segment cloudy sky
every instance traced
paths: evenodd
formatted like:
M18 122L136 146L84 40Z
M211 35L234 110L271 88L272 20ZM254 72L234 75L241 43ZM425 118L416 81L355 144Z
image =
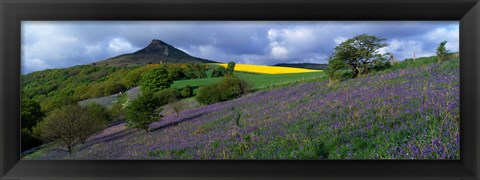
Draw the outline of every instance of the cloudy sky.
M451 51L459 51L459 21L384 21L364 22L356 21L352 22L344 21L331 22L327 21L272 21L266 22L254 21L112 21L22 21L22 74L46 69L67 67L82 64L87 64L122 54L134 52L148 45L152 39L159 39L176 47L194 56L221 62L234 61L238 63L263 64L270 65L280 63L308 62L313 63L326 63L326 57L332 52L334 47L346 39L365 33L386 38L389 46L380 51L393 53L396 59L403 59L412 57L414 51L418 57L433 55L439 43L444 40L448 41L447 48Z

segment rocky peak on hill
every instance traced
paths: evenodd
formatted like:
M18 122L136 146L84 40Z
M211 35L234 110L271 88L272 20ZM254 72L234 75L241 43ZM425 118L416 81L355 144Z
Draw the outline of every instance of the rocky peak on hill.
M132 66L149 64L162 63L215 63L215 61L194 57L180 50L169 44L157 39L153 39L146 47L133 53L120 55L116 57L111 58L95 63L98 65L121 66Z
M135 54L142 54L155 53L159 53L165 56L168 56L170 50L177 50L170 45L160 40L156 39L155 39L151 41L151 42L148 46L134 53Z

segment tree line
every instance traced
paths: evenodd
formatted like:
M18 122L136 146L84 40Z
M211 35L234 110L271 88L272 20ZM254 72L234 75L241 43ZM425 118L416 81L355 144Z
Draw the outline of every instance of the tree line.
M101 66L83 65L60 69L51 69L32 73L21 76L22 97L28 98L39 103L43 111L48 112L66 105L72 104L85 99L102 97L112 95L140 85L144 73L161 66L168 66L167 72L170 79L175 80L206 78L207 74L208 66L204 64L194 63L189 63L185 64L154 64L138 67L119 67Z

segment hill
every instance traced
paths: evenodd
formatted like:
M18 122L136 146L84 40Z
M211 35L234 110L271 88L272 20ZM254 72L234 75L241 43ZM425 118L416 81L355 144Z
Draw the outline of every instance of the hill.
M147 66L133 67L99 66L87 65L76 66L67 68L45 70L22 75L22 97L34 100L39 103L43 110L47 112L59 107L69 104L81 101L80 104L85 105L85 103L94 102L107 106L118 100L118 93L127 91L135 94L139 91L137 87L143 73L154 68L162 65L157 64L145 65ZM309 80L321 78L325 78L324 73L319 71L311 73L277 74L259 74L236 72L234 73L242 78L249 79L253 84L255 89L259 89L282 84ZM200 86L207 85L218 82L221 78L205 78L186 77L175 81L171 87L181 89L188 85L194 87L196 92ZM168 64L172 66L184 66L179 64ZM186 72L186 68L179 68L183 71ZM207 70L206 73L211 72L211 70Z
M125 67L97 66L87 65L81 65L67 68L55 69L51 69L30 73L25 75L21 75L22 98L26 98L31 99L39 103L43 110L47 112L59 107L85 99L97 97L101 97L121 92L132 86L126 86L124 82L129 72L131 72L139 68Z
M323 64L309 63L281 63L273 65L274 66L286 67L301 68L317 70L324 70L327 66L327 64Z
M124 66L136 66L150 64L173 63L216 63L215 61L194 57L176 48L175 47L160 40L154 39L148 46L144 48L133 53L121 55L94 63L95 65Z
M75 153L69 154L53 145L45 146L24 159L412 159L460 159L459 130L459 59L452 60L442 63L433 63L436 59L428 58L422 62L419 57L416 62L406 61L394 66L391 70L380 72L340 82L328 87L325 81L307 83L253 93L237 99L183 111L178 115L169 115L151 125L152 132L148 134L140 130L128 129L122 124L111 127L90 138L86 144L75 147Z

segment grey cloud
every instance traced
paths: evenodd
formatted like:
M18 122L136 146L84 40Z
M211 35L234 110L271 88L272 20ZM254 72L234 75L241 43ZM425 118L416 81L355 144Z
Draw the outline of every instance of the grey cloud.
M22 72L26 73L51 68L58 68L90 63L118 55L135 51L146 46L153 39L160 39L195 56L224 62L234 60L240 63L271 64L290 62L306 62L325 63L327 57L336 45L335 40L349 38L359 34L367 33L387 38L389 43L395 43L395 47L387 49L395 54L397 58L408 58L413 44L418 50L417 54L433 55L440 40L444 39L449 41L448 46L452 49L458 51L458 22L452 21L420 21L416 22L396 21L351 22L347 21L334 22L322 21L308 21L302 22L296 21L286 22L272 21L268 22L252 21L230 21L226 22L216 21L112 21L108 22L98 21L91 22L83 21L34 22L24 21L22 25ZM269 31L275 31L278 37L269 39ZM115 46L108 47L113 42L118 42Z

